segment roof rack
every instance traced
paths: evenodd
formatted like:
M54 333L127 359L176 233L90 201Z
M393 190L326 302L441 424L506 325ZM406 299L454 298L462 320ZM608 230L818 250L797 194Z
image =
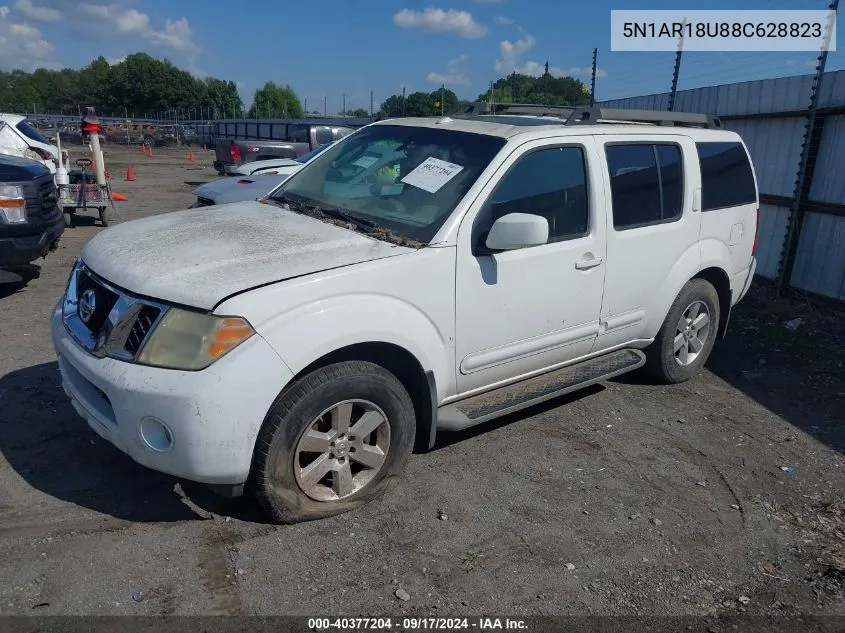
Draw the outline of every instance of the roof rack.
M650 110L618 109L585 106L576 108L567 120L565 125L575 125L594 124L604 122L629 122L654 124L663 126L703 127L713 129L719 129L723 127L719 118L711 115L703 114Z
M554 105L496 103L479 102L463 102L449 115L467 117L483 115L524 115L553 117L563 119L566 125L583 125L603 123L635 123L665 126L696 127L719 129L723 127L719 117L705 114L650 110L618 109L584 106L575 107Z
M474 102L459 103L449 116L499 115L517 115L548 116L565 119L569 118L574 111L574 107L555 105L500 103Z

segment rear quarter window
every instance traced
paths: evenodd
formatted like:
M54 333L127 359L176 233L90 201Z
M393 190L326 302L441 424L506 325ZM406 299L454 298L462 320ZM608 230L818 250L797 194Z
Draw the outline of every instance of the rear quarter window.
M702 211L708 211L755 203L757 198L756 186L752 169L747 153L740 142L701 142L696 144L702 174Z

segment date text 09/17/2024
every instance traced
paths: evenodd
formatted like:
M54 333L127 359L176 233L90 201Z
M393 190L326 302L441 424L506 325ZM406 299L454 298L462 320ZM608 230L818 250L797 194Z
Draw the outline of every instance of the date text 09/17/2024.
M308 623L308 630L315 631L338 630L393 630L404 631L437 630L528 630L527 622L520 619L489 617L467 618L404 617L400 619L386 618L309 618Z

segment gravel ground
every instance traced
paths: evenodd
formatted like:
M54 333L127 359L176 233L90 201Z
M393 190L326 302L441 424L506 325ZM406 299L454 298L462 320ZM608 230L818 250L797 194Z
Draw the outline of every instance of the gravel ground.
M58 250L41 263L40 275L23 287L0 288L0 614L224 614L383 615L422 614L597 615L845 615L845 474L843 413L845 332L842 307L800 297L778 299L759 281L734 315L728 338L717 347L705 373L685 385L658 388L632 374L459 434L442 434L434 451L412 456L403 481L385 497L360 510L323 521L288 527L269 525L250 500L220 500L200 487L143 469L96 436L75 413L61 389L48 329L48 314L63 291L70 266L85 242L103 229L82 217L78 227L66 230ZM184 208L194 201L188 183L217 178L211 167L212 153L197 152L195 164L187 161L187 150L157 150L152 158L124 148L109 148L107 158L115 189L130 199L118 206L118 222ZM135 168L137 182L122 181L128 162ZM798 318L803 320L793 331L782 323Z

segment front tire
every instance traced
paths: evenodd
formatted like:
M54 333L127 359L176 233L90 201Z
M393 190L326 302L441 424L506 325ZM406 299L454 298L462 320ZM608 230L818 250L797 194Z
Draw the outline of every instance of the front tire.
M394 484L412 450L416 427L413 404L407 390L395 376L380 366L363 361L350 361L325 366L305 376L283 391L271 408L260 431L256 445L251 486L253 492L266 511L279 523L294 523L328 517L357 508L381 495Z
M655 340L646 351L646 369L651 376L664 383L673 384L685 382L699 373L708 359L716 340L720 316L720 307L718 294L714 286L704 279L694 278L683 287L670 308L663 324Z

